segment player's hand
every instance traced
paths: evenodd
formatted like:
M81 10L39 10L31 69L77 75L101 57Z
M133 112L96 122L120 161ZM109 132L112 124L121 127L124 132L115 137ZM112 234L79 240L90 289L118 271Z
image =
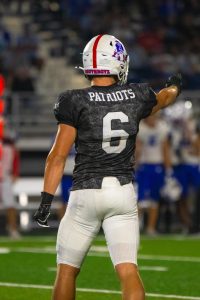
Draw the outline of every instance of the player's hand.
M169 77L166 82L165 86L168 87L174 85L178 88L178 96L181 93L182 89L182 84L183 86L182 80L182 76L179 72L178 74L175 74Z
M44 192L42 192L41 195L42 197L40 205L38 209L35 213L33 217L34 217L35 221L37 222L39 226L44 227L49 227L48 222L47 222L50 215L50 210L52 201L54 196L48 193Z

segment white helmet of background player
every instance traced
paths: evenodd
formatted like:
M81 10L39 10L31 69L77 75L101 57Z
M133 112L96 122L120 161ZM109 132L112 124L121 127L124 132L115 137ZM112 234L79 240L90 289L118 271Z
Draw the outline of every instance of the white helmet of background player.
M98 35L91 39L85 47L83 53L83 69L84 73L86 76L106 76L113 75L117 76L120 84L126 83L127 79L129 62L129 58L125 48L123 44L116 38L111 35L106 34L102 35Z

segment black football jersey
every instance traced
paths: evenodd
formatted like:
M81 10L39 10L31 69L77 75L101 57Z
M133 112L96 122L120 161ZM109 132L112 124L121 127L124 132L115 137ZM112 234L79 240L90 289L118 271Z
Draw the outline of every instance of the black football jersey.
M114 84L115 85L101 87L99 86L93 86L85 89L69 90L60 95L54 110L55 116L58 122L72 126L77 129L77 135L75 143L76 154L75 161L75 166L73 174L73 183L72 190L83 189L97 189L101 188L102 179L106 176L116 176L122 185L129 183L133 177L134 155L136 137L141 119L147 117L151 112L154 105L156 105L156 96L148 84L128 84L121 86Z

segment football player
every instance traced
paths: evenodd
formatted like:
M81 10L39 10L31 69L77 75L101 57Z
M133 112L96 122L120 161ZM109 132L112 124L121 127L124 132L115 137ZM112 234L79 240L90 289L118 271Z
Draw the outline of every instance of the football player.
M17 218L18 218L16 206L17 206L16 200L14 194L14 184L18 177L19 171L19 154L17 148L16 148L14 139L10 133L8 131L4 134L3 143L3 147L2 156L0 160L0 209L5 207L6 211L7 227L8 233L11 239L18 239L21 237L18 229Z
M200 233L200 185L197 187L194 206L193 226L192 231L192 232L196 233ZM198 176L200 179L200 123L198 122L197 121L196 130L196 134L197 136L195 142L196 154L198 155L199 161Z
M177 207L177 211L180 218L182 224L183 232L187 232L191 225L191 220L189 210L187 206L187 202L185 198L186 193L186 189L187 181L185 184L185 171L183 167L182 154L183 134L185 125L184 127L183 112L180 116L175 112L177 106L183 104L180 102L176 102L174 110L174 106L170 107L172 111L170 118L170 130L169 139L171 154L171 160L173 173L173 177L178 181L180 187L180 191L175 198L175 202ZM170 189L166 189L166 199Z
M197 125L194 119L190 118L185 120L183 124L184 133L182 141L181 153L182 157L182 176L183 196L181 210L182 215L187 213L188 217L188 221L187 223L188 227L186 232L193 233L198 232L198 225L197 221L199 218L199 208L200 174L199 168L200 154L200 136L198 130ZM194 224L192 224L192 220L189 217L189 210L188 206L189 194L191 186L194 190L195 194L194 200L195 202L194 219Z
M156 94L152 91L148 84L126 84L127 79L129 58L123 44L113 36L105 34L92 38L86 46L83 52L83 72L90 82L90 87L76 90L67 90L60 95L54 111L59 125L55 142L47 158L44 179L44 184L40 206L35 215L35 220L42 226L48 226L47 221L49 217L51 203L63 173L66 158L74 142L76 150L75 167L73 173L73 184L67 209L59 227L57 239L57 275L53 295L53 300L75 300L75 283L82 264L94 238L102 225L110 254L121 283L123 300L141 300L145 298L144 288L138 273L137 262L137 251L139 238L138 227L138 218L136 196L132 183L133 162L135 142L140 120L146 117L173 102L181 91L182 84L180 75L171 76L166 83L166 87Z
M136 158L138 166L136 176L138 187L138 200L139 214L142 220L144 211L147 211L148 215L146 233L151 236L155 236L157 233L156 229L159 209L160 195L161 188L163 187L165 175L171 167L170 160L170 150L168 140L168 136L169 130L167 126L163 121L159 120L158 116L155 114L147 118L141 123L137 140L136 154Z

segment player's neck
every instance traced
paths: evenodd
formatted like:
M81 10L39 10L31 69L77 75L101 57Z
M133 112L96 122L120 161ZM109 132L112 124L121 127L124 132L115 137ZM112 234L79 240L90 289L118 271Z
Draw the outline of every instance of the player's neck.
M114 77L107 77L102 76L100 77L94 77L91 81L91 86L109 86L115 84L117 82Z

